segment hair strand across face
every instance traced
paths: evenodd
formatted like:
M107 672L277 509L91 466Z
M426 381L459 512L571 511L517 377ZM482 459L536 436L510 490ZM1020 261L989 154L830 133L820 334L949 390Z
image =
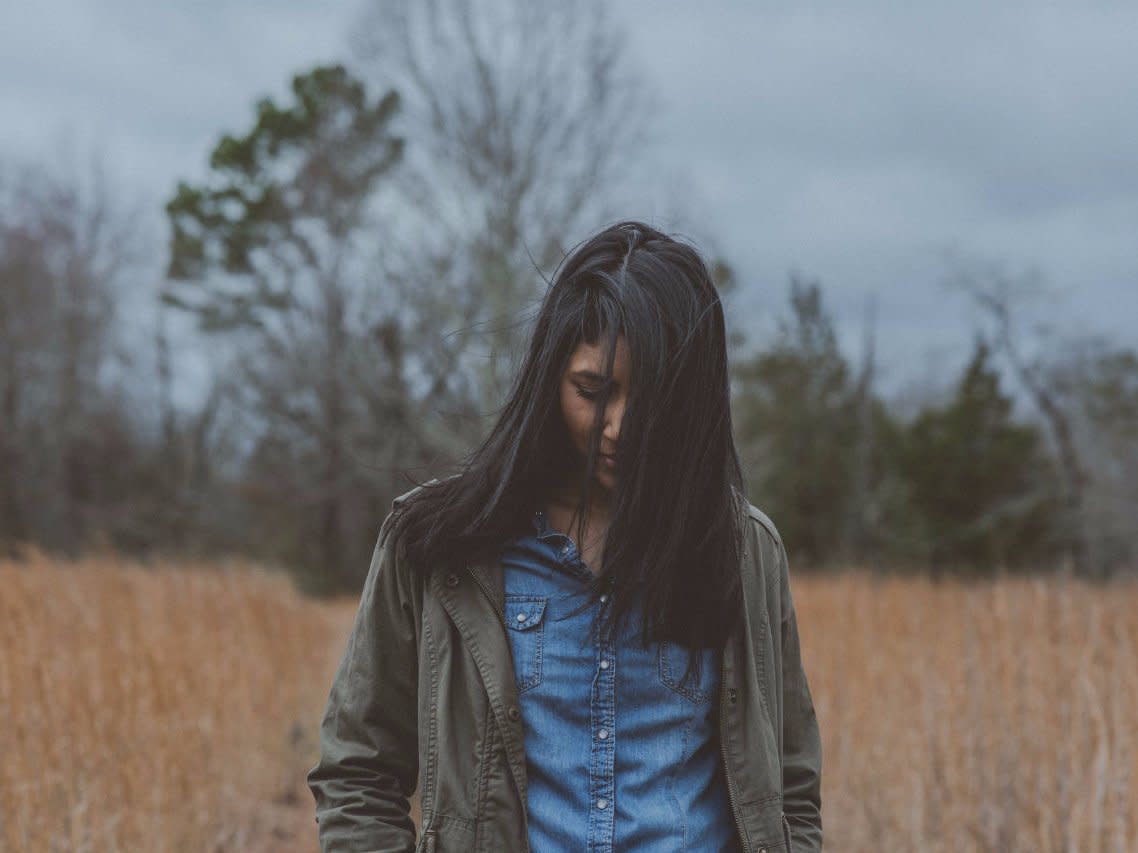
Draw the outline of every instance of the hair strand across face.
M631 376L616 449L616 484L611 497L603 561L591 592L595 601L606 587L612 594L597 630L621 630L641 607L645 640L671 639L693 648L722 645L738 617L743 477L733 438L724 312L707 267L694 248L644 224L621 221L579 244L561 263L545 295L522 364L500 416L481 445L466 458L459 473L417 493L399 511L395 527L409 559L424 571L477 558L494 559L502 546L556 490L575 484L580 517L589 506L618 337L627 345ZM596 401L596 418L585 464L571 451L559 404L559 387L571 356L581 342L604 347L604 375Z

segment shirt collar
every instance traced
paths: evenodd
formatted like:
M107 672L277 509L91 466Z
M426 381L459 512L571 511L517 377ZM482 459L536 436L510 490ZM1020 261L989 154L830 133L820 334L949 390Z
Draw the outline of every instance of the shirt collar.
M583 563L575 541L571 537L552 528L544 511L539 509L532 515L532 523L535 538L553 548L559 562L563 565L573 569L584 577L591 577L591 573Z
M557 534L550 525L548 519L543 510L539 509L534 512L532 519L532 523L537 539L546 540Z

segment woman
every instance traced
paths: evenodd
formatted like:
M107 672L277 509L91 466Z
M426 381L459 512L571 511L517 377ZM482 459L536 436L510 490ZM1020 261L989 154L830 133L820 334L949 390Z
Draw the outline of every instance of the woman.
M802 668L785 551L773 523L747 501L732 435L723 309L705 265L692 248L640 223L624 222L603 230L573 251L561 265L544 300L524 362L498 422L457 475L423 484L396 498L379 536L350 641L332 687L321 730L321 757L308 776L315 799L323 851L729 851L821 851L820 739L809 688ZM419 781L422 818L418 848L407 801Z

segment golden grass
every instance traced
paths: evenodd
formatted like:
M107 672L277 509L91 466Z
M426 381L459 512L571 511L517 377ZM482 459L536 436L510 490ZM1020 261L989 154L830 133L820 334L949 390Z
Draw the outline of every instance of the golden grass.
M25 564L0 563L0 848L8 853L144 851L151 853L312 850L316 831L302 774L315 754L315 729L351 610L301 600L286 579L242 567L187 570L173 565L147 569L88 561L62 565L34 555Z
M851 573L834 578L795 577L792 581L808 675L823 735L823 817L828 851L922 853L1129 853L1138 848L1138 584L1095 587L1059 579L1009 579L973 585L873 578Z
M164 567L149 570L93 561L64 565L34 556L25 564L0 563L0 848L7 853L143 851L150 853L311 853L317 849L311 799L302 777L315 758L318 718L354 612L354 602L329 605L302 600L285 579L246 568ZM828 578L793 576L803 650L824 739L824 811L827 850L833 853L1131 853L1138 844L1138 585L1095 587L1055 579L1009 580L972 585L875 578L852 573Z

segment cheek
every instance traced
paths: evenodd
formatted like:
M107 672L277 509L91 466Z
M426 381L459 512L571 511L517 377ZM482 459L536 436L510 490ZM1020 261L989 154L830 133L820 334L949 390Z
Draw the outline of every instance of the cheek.
M563 388L560 395L560 408L563 422L565 423L567 430L571 435L574 431L573 426L572 403L570 397Z
M591 428L594 411L592 404L580 398L572 389L567 392L562 391L561 400L562 412L567 430L577 445L581 446L587 442L588 434Z

